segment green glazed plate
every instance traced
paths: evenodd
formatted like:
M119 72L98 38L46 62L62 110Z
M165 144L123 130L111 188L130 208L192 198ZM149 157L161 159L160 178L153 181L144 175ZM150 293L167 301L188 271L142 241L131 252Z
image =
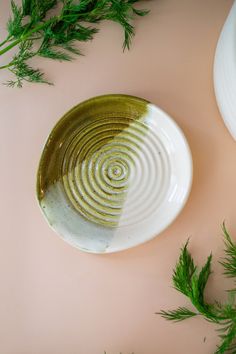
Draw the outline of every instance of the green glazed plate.
M115 252L137 245L151 239L167 227L176 217L185 204L190 190L192 178L192 163L190 150L182 132L171 118L156 106L143 99L125 95L106 95L93 98L79 104L63 116L53 129L45 145L40 162L37 177L37 197L41 208L49 224L65 241L82 250L95 253Z

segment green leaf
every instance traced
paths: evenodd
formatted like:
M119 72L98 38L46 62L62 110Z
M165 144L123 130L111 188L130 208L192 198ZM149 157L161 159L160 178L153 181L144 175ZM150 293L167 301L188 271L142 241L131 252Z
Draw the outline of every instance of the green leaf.
M30 15L31 9L32 0L22 0L22 3L23 15L26 16Z
M211 269L212 253L208 258L206 263L202 269L198 277L199 298L199 301L202 303L204 303L204 293L207 282L211 273Z
M11 8L14 18L17 18L22 16L22 11L21 7L16 4L14 0L11 0Z
M162 316L164 318L171 321L177 322L199 315L195 312L191 311L188 309L184 307L180 307L175 310L167 311L165 311L163 310L155 314L158 314Z
M37 54L36 53L32 51L33 42L31 41L25 41L20 44L19 48L19 52L13 58L12 65L8 68L10 69L8 70L16 76L16 80L11 80L6 83L7 86L12 87L16 87L21 88L23 84L24 81L38 83L44 83L51 84L46 80L45 80L43 72L40 71L42 70L32 68L31 66L27 64L27 60L35 56Z
M24 62L17 62L14 67L10 69L11 72L17 76L17 81L16 79L15 83L17 86L18 87L22 87L23 80L24 81L39 83L46 83L50 84L44 78L44 76L42 72L38 69L35 69L31 67Z
M83 41L87 41L92 40L95 34L99 32L100 31L96 28L92 27L87 27L77 24L74 31L72 31L68 33L69 41L74 40Z
M128 49L130 49L131 40L134 35L134 28L130 21L132 18L132 7L129 2L125 1L117 0L112 0L111 3L110 11L106 17L106 19L111 20L118 23L123 27L124 35L123 50Z
M225 333L224 334L220 336L222 340L220 346L219 344L217 351L216 349L215 354L223 354L227 352L228 353L236 353L236 347L234 342L236 337L236 323L233 322L232 324L228 326L224 329Z
M190 296L192 292L192 278L194 274L196 271L196 267L192 258L189 252L188 251L188 240L187 242L184 246L181 251L181 253L172 277L175 288L182 293L187 296Z
M221 341L215 354L236 354L236 294L232 292L228 293L228 302L222 303L215 301L212 303L207 303L204 296L205 290L211 271L212 254L209 256L205 264L199 272L198 268L195 265L192 257L188 250L188 241L181 250L179 258L173 276L173 282L176 289L187 296L196 309L198 314L203 316L206 320L219 325L218 331ZM223 264L227 276L235 277L235 266L236 246L229 235L223 223L223 229L225 237L225 247L226 257ZM173 311L163 311L159 312L160 315L168 320L175 321L180 321L197 314L181 307Z
M130 48L132 38L135 34L133 20L136 15L141 16L147 15L148 11L136 9L132 6L139 0L54 0L22 0L20 7L12 0L12 17L9 19L7 27L9 33L7 37L0 45L2 48L6 43L11 42L9 45L0 50L0 56L19 44L19 52L13 56L13 61L0 67L2 69L7 68L17 76L15 81L9 81L8 85L21 87L23 81L41 82L40 79L44 80L41 71L36 70L36 72L28 65L27 60L36 56L47 57L55 60L66 61L72 60L72 58L67 52L77 55L82 55L76 45L77 42L83 42L92 40L98 29L93 26L94 23L99 23L104 20L109 20L118 23L122 28L124 32L124 36L123 49ZM33 49L21 50L28 41L32 41L36 44ZM55 8L53 13L50 11Z
M30 16L33 23L34 22L40 21L44 19L48 11L52 9L57 5L58 1L59 0L23 0L22 7L24 16Z
M43 47L45 48L41 48L38 52L38 55L42 57L48 58L60 61L71 61L72 59L72 57L65 53L61 51L56 50L51 47Z
M224 275L225 273L228 277L235 278L236 278L236 245L232 240L226 228L225 224L224 222L222 227L225 239L224 241L225 245L225 257L223 261L221 262L220 262L224 268Z
M66 43L61 44L60 46L64 48L66 50L76 55L82 55L82 54L79 49L75 47L74 42L76 41L71 40L73 41L70 41Z
M7 29L10 37L11 36L12 36L16 38L20 38L19 37L24 31L24 27L22 24L23 17L22 8L19 6L12 0L11 2L12 16L8 21L7 25Z

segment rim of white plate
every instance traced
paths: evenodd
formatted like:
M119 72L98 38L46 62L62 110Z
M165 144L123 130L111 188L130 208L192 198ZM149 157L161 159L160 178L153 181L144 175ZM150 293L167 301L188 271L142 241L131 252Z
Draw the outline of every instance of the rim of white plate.
M235 1L225 22L218 41L215 56L213 72L214 80L214 86L216 98L219 110L221 114L226 126L235 140L236 140L236 68L236 1Z

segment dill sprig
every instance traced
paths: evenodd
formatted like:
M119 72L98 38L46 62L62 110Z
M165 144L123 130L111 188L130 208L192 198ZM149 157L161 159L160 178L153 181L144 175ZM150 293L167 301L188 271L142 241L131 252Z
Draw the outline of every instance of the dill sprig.
M224 239L225 245L225 253L226 255L223 261L219 263L224 267L224 274L229 277L235 279L236 277L236 245L232 240L229 234L226 229L225 224L223 224L223 230L225 237L225 241ZM235 292L236 290L236 289L232 289L229 291Z
M196 311L192 311L184 307L180 307L174 310L166 311L163 310L157 313L166 319L175 322L177 322L199 315L203 316L207 320L219 326L218 330L220 339L221 341L214 354L221 354L225 353L236 354L236 312L235 289L228 291L228 298L227 302L223 303L216 301L212 303L207 302L205 298L205 288L211 273L211 267L212 255L209 256L204 266L200 269L196 266L192 257L188 249L188 241L181 250L180 256L173 273L173 277L172 278L175 289L189 298ZM236 279L236 244L230 236L224 223L222 229L223 230L225 247L225 258L220 262L224 268L224 274L228 277Z
M17 5L13 0L11 0L11 6L12 14L7 24L8 35L0 44L0 57L13 48L18 46L19 50L9 63L1 66L0 69L8 69L11 73L15 75L15 80L10 80L6 84L11 87L22 87L23 81L42 83L50 83L44 78L44 74L41 70L32 68L28 63L29 59L38 56L60 61L70 61L76 56L81 55L80 51L77 47L77 42L87 41L92 40L94 36L98 31L97 24L104 20L109 20L120 24L124 32L123 50L130 48L132 37L134 36L135 30L132 23L135 16L145 16L149 10L142 10L135 8L135 4L140 0L30 0L22 0L21 5Z

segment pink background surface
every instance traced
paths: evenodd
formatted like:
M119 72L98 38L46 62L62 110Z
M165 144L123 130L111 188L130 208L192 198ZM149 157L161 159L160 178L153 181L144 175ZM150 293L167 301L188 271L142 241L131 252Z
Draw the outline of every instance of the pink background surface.
M222 255L221 222L226 219L229 230L236 235L235 209L236 145L223 124L216 105L213 88L212 71L215 47L223 24L233 0L161 0L147 2L145 6L151 9L150 15L136 21L136 34L131 51L123 54L121 49L122 39L120 28L116 24L104 23L101 27L101 31L91 43L81 45L85 56L72 63L63 64L39 59L35 64L45 69L49 78L55 83L54 87L27 85L21 90L12 90L0 85L0 133L1 185L0 310L0 354L103 354L104 349L110 354L124 353L147 354L208 354L214 351L217 341L217 336L212 325L200 318L196 318L174 325L153 314L161 309L173 308L178 305L188 305L188 300L171 288L171 275L182 244L191 236L191 250L198 263L202 263L211 250L215 257L213 274L207 292L209 298L224 299L221 269L216 260ZM194 179L192 191L188 202L182 213L168 229L152 241L124 252L104 256L85 254L63 242L47 225L40 212L35 197L35 180L37 166L43 144L49 132L55 123L67 110L84 99L106 93L125 93L143 97L158 105L174 118L186 134L192 151L194 164ZM3 26L8 18L9 0L0 3L0 33L4 34ZM8 78L9 74L1 71L1 82Z

